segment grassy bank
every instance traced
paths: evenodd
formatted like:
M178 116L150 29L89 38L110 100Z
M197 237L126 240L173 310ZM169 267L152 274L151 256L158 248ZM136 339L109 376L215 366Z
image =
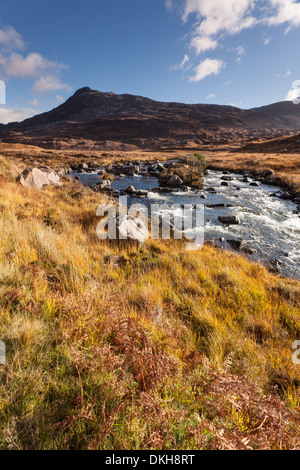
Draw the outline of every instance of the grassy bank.
M16 160L13 164L3 157L0 161L0 306L0 337L7 345L7 364L0 366L0 449L244 449L249 448L278 449L299 448L300 414L300 367L292 364L292 343L300 338L300 283L271 275L264 267L250 262L242 256L206 246L199 252L187 252L180 242L148 242L138 251L99 241L96 236L96 210L103 197L67 179L59 189L50 188L37 192L19 186L13 181L23 163ZM120 267L110 265L108 255L120 255Z
M216 168L236 170L244 170L258 174L266 170L270 169L274 170L278 185L287 184L293 191L298 192L300 191L300 154L280 153L264 153L258 154L247 152L242 153L228 152L223 151L217 152L207 152L208 162Z
M140 161L155 161L168 160L176 158L185 158L187 155L199 152L205 154L208 165L221 169L238 170L244 170L258 174L266 170L271 169L275 171L278 184L288 184L293 191L300 191L300 159L299 154L272 153L234 152L222 148L218 149L214 146L205 149L199 148L176 150L147 151L140 150L128 152L106 151L108 152L92 151L76 151L48 150L37 147L27 146L19 144L5 144L0 142L0 154L8 158L23 168L27 166L35 166L45 164L55 169L59 169L62 166L68 166L72 163L95 161L101 166L115 162Z

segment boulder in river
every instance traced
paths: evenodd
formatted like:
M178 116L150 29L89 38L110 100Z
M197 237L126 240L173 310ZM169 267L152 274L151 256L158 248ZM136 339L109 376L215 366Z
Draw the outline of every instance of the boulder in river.
M21 184L26 187L34 189L40 189L44 186L50 184L59 185L60 181L59 175L52 169L46 166L40 166L36 168L28 168L23 171L17 178L17 182Z
M87 163L88 167L94 169L100 166L97 162L93 161L91 161Z
M79 166L79 168L83 170L88 170L89 168L88 164L87 164L83 162L84 163L80 163Z
M110 188L111 182L108 180L103 180L103 181L96 184L96 186L95 190L109 190L107 189L111 190L111 186Z
M140 172L140 168L139 166L131 165L132 166L124 167L122 169L122 173L125 173L127 175L134 176L132 175L139 174Z
M208 203L207 205L206 203L206 207L209 208L226 208L235 207L231 204L224 203L214 204Z
M247 254L248 255L253 255L257 253L257 250L255 248L247 247L243 247L242 249L243 253Z
M225 176L221 177L222 182L223 181L228 181L226 182L230 181L233 181L234 178L230 176Z
M268 170L264 171L262 174L258 175L263 178L268 178L274 175L274 171L272 170Z
M217 192L215 188L214 187L213 187L206 188L206 191L212 193L216 193Z
M183 184L183 181L179 176L175 175L174 175L168 180L167 185L167 186L171 187L178 188Z
M135 196L140 197L147 197L149 192L146 190L136 190L135 195Z
M165 170L165 168L162 164L158 163L153 165L152 165L148 167L148 172L161 172Z
M180 189L182 192L190 192L191 190L192 189L188 186L181 186Z
M234 250L239 251L246 247L246 241L244 240L240 240L230 239L226 241Z
M230 215L226 216L220 216L219 215L218 220L225 225L238 225L242 222L240 220L237 216L233 215Z
M124 191L128 194L132 194L136 193L136 188L135 190L134 186L130 186Z
M282 264L283 264L280 260L276 259L275 260L271 260L269 263L269 271L274 274L281 274L282 272Z
M291 194L287 192L285 192L278 195L279 199L284 200L289 200L291 198Z

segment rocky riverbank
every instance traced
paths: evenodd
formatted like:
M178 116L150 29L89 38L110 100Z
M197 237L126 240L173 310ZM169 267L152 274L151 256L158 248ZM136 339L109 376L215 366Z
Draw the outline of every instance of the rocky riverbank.
M206 170L204 180L201 184L188 186L184 180L174 173L178 161L156 162L139 161L134 164L122 163L111 164L99 169L89 168L84 170L80 168L73 175L97 192L103 192L114 197L127 194L130 200L143 199L147 205L156 200L171 203L180 203L204 204L206 209L206 240L216 246L241 252L246 255L264 262L271 271L293 276L298 271L297 262L299 265L298 255L293 247L295 243L299 244L298 231L300 208L300 193L294 193L287 187L278 188L275 184L277 176L271 169L256 175L246 171L231 173L227 170L220 171ZM294 228L290 229L288 224L295 224ZM266 220L270 227L267 231ZM292 265L286 270L286 264ZM184 159L178 163L185 164Z

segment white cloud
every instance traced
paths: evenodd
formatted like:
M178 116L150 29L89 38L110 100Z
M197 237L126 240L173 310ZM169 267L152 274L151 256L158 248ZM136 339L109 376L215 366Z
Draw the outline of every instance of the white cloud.
M300 3L297 2L297 0L269 0L271 5L275 11L273 15L266 18L266 22L271 26L275 25L279 25L287 23L287 28L286 33L293 27L300 26Z
M280 77L284 78L288 78L291 74L291 71L288 69L285 73L281 75L282 74L278 73L276 75L277 78L282 78Z
M60 78L54 75L50 75L46 76L43 76L36 80L33 87L33 92L41 94L48 92L53 92L61 90L67 91L71 91L71 87L68 85L61 82Z
M169 68L173 71L178 70L183 70L185 66L190 60L189 56L186 53L183 60L180 64L179 64L171 66L171 68Z
M7 26L2 29L0 29L0 46L5 48L9 50L23 50L25 47L23 40L20 34L11 26Z
M32 100L30 100L27 102L29 106L35 106L35 107L39 105L40 103L40 101L36 98Z
M0 123L3 124L7 124L11 122L23 121L23 120L32 116L37 113L36 112L36 111L29 109L12 110L6 108L0 107Z
M193 0L184 0L184 12L182 18L185 23L192 14L196 15L196 21L192 28L193 39L191 41L191 46L197 39L217 41L226 35L233 35L238 33L247 28L251 28L260 23L266 24L270 26L287 24L287 32L292 27L300 26L300 3L296 0ZM265 38L265 44L269 44L270 38Z
M216 49L218 45L218 42L208 37L195 36L191 41L190 44L191 48L192 47L196 50L197 54L199 54L204 51Z
M216 50L228 36L236 35L246 29L252 28L258 25L263 25L271 27L286 24L286 34L291 28L300 26L300 4L299 0L182 0L183 8L181 17L185 24L191 19L190 31L185 36L188 40L188 46L198 55L202 54L210 50ZM241 63L241 58L244 53L244 49L241 45L237 50L238 54L236 61ZM263 44L268 45L272 38L265 33L263 39ZM166 0L169 9L173 3L173 0Z
M68 68L65 64L50 60L46 58L39 53L35 52L31 52L27 54L28 55L18 52L25 48L23 39L12 26L8 26L0 30L0 74L2 78L13 77L24 79L30 79L35 80L33 87L33 91L37 93L54 92L60 90L68 92L72 90L69 86L61 81L60 75L61 71ZM35 106L34 101L30 102Z
M255 18L251 16L250 12L254 2L253 0L189 0L185 0L185 7L183 16L183 20L186 22L190 14L194 13L198 16L199 22L197 27L199 34L200 34L206 37L215 35L221 31L224 31L233 34L238 32L245 27L250 27L255 22Z
M213 59L206 59L198 65L194 70L195 70L195 72L194 76L193 76L188 79L192 82L198 82L209 76L214 75L218 75L221 71L222 68L225 67L225 63L221 60Z
M166 7L168 11L171 11L173 7L173 1L171 0L165 0Z
M240 46L237 48L237 52L238 56L241 56L245 54L246 52L245 48L243 47L245 46Z
M239 103L232 102L227 104L227 106L238 107L242 105L242 101L237 102Z
M238 63L242 63L242 56L246 54L246 50L245 50L244 46L240 46L236 49L238 57L236 58L236 62Z
M264 35L263 40L264 45L268 45L270 42L272 38L269 36L265 36Z
M197 20L193 27L193 37L189 44L194 48L193 44L213 44L213 48L217 48L218 42L217 36L221 33L224 34L235 34L246 28L250 28L256 23L256 19L251 14L252 8L255 0L185 0L185 5L183 17L183 21L186 22L191 14L196 14ZM207 49L199 47L198 54Z
M34 77L38 76L46 70L50 70L49 69L58 71L62 69L67 67L63 64L59 64L59 63L48 60L38 53L31 53L24 57L20 54L16 53L13 53L8 56L0 55L0 66L2 66L2 69L7 76L19 77L23 78L30 77Z
M217 96L216 95L212 93L208 95L207 97L208 101L209 99L213 99Z

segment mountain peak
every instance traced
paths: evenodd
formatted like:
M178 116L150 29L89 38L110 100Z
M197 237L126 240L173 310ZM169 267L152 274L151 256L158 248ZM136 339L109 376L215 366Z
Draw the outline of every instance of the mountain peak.
M90 87L84 87L79 89L75 92L74 96L78 96L78 95L87 93L92 91Z
M201 104L186 104L161 102L138 96L126 94L118 95L111 92L102 92L86 87L78 89L67 101L51 111L30 118L20 123L13 123L0 127L0 139L7 142L23 142L46 147L57 146L60 140L63 146L92 146L96 148L117 148L127 146L131 148L186 147L190 145L194 148L212 143L225 144L232 142L244 142L259 138L270 139L300 131L300 108L289 102L278 103L260 108L244 110L228 106Z

